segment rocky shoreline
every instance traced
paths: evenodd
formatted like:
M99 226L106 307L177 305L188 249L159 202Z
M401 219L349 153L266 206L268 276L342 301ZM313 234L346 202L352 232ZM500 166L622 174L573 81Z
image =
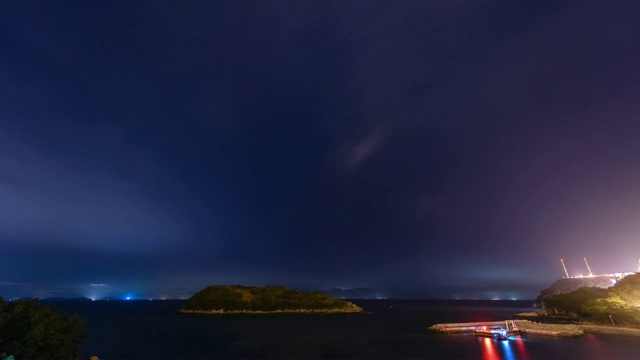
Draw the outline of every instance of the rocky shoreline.
M545 327L556 328L563 326L573 326L584 334L586 333L595 334L628 335L626 336L640 336L640 327L629 327L609 325L595 324L584 322L568 317L537 316L536 312L527 312L514 314L514 318L518 319L516 323L524 321L534 324L538 324ZM530 321L534 319L540 320L538 322ZM529 319L527 320L523 320L522 318Z
M615 327L614 326L596 325L583 324L579 325L585 333L600 334L622 335L631 336L640 336L640 328Z
M526 320L515 320L514 322L519 330L526 334L539 335L562 337L578 337L584 335L584 331L577 325L573 324L564 324L542 323Z
M523 324L523 319L515 322L522 329L527 329L527 334L536 334L537 331L541 335L545 335L545 332L552 332L547 335L572 337L581 336L585 334L604 334L615 335L636 336L640 336L640 328L634 328L611 326L603 325L581 324L568 324L546 323L540 323L527 321Z
M350 313L363 313L366 311L356 306L354 307L336 309L288 309L268 311L232 310L234 311L220 310L190 310L180 309L177 313L192 315L213 315L236 314L290 314L294 313L299 314L327 314Z

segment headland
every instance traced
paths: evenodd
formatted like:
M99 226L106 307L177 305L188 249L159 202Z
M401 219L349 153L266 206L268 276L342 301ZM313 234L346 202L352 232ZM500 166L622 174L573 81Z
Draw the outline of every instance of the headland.
M549 288L543 290L537 300L537 305L543 308L536 312L514 314L511 319L492 323L472 323L438 324L432 326L427 330L444 333L475 332L489 328L505 328L515 334L519 333L539 335L571 337L584 335L586 333L596 333L640 336L640 273L623 275L613 281L605 277L594 276L578 280L570 279L562 279L556 282ZM588 286L575 287L581 284Z

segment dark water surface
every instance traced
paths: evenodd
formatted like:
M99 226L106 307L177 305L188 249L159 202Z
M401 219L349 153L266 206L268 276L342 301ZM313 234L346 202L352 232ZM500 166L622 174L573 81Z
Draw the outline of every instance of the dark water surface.
M505 320L514 312L531 311L530 302L504 301L365 300L354 300L369 313L365 314L330 314L308 315L293 314L259 315L187 316L175 314L184 301L127 301L57 302L54 306L71 313L76 313L86 319L86 328L91 337L80 352L83 357L97 355L101 359L140 358L212 358L231 357L254 358L258 357L319 358L371 358L476 359L640 359L640 338L608 335L587 335L581 338L573 339L532 336L526 337L513 337L506 342L485 338L477 338L472 334L446 335L426 333L426 327L441 322L467 322L481 320Z

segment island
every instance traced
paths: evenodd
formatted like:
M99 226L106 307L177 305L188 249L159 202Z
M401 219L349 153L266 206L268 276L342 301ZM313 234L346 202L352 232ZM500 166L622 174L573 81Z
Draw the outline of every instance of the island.
M364 313L363 309L348 301L333 298L328 295L318 292L309 293L287 288L283 286L267 286L263 287L234 285L214 285L200 291L187 300L183 308L178 312L182 314L254 314L277 313Z

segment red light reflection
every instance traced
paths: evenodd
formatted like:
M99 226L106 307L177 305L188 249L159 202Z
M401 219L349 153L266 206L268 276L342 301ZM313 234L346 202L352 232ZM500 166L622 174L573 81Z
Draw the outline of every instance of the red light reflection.
M511 341L516 345L516 347L518 350L518 359L523 360L528 360L529 356L524 342L520 335L516 335Z
M490 338L479 338L481 342L482 346L482 351L483 359L488 360L499 360L500 358L499 354L498 354L495 342Z

